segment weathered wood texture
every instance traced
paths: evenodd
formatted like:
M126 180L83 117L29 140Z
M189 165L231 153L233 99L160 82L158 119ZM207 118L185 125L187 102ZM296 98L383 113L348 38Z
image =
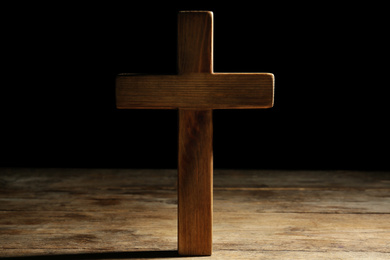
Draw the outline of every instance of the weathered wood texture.
M274 79L273 74L267 73L216 73L210 74L199 73L195 74L171 75L145 75L123 74L119 75L116 82L117 90L117 107L127 109L135 109L139 108L144 109L168 109L187 108L210 109L219 109L268 108L273 106L273 90Z
M177 255L177 186L176 170L79 169L2 169L0 171L0 258L23 256L53 256L52 259L137 259L154 258L175 259ZM214 242L212 259L390 259L390 172L320 171L214 170Z
M179 116L178 180L178 252L182 255L211 255L212 251L212 229L213 201L213 171L212 126L212 110L198 111L179 109Z

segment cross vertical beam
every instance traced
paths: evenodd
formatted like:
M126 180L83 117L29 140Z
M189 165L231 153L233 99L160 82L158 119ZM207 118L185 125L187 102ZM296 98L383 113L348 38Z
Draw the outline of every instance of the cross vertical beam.
M191 110L179 109L179 146L178 169L178 252L182 255L211 255L212 249L213 183L213 167L212 144L212 110Z
M212 251L213 182L212 114L212 109L203 109L179 108L178 171L178 254L183 255L211 255ZM213 16L212 12L180 12L178 18L178 74L183 75L197 73L213 73Z

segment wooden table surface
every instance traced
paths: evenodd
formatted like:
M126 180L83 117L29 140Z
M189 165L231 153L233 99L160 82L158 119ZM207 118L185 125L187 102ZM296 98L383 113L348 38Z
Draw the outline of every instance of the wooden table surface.
M0 259L172 259L177 258L177 192L176 188L177 170L82 169L46 169L0 168ZM230 170L214 170L214 210L213 255L208 258L215 259L390 259L390 172L328 171ZM197 256L185 259L199 259Z

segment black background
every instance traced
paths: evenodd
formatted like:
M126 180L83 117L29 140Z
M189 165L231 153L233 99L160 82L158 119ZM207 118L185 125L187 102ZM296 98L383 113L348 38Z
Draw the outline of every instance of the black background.
M214 72L270 72L275 74L275 107L267 110L214 110L214 168L334 169L389 170L389 153L388 86L388 33L384 6L356 4L348 5L318 3L309 5L255 2L246 2L211 4L177 4L172 6L149 3L141 5L96 3L91 5L56 3L51 5L11 6L4 9L2 62L4 66L1 88L1 151L0 166L41 167L117 167L140 168L177 168L177 110L116 110L115 105L115 75L124 72L136 72L158 74L176 74L177 11L182 10L210 10L214 12Z

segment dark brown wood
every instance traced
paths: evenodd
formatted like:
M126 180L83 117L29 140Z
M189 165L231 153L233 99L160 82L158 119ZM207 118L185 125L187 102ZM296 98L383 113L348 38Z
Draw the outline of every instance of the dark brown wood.
M209 74L213 72L213 13L209 11L180 11L178 17L178 74L201 73L207 73Z
M117 77L117 108L128 109L148 108L157 109L175 109L180 108L215 109L269 108L273 106L273 89L274 79L273 74L267 73L215 73L211 74L203 73L196 73L194 74L168 75L141 75L123 74Z
M211 255L212 251L212 222L213 188L213 162L212 139L212 110L187 110L179 109L179 127L178 182L178 252L182 255Z
M213 174L212 121L212 110L206 105L207 110L179 109L178 164L178 254L183 255L212 255L212 249ZM201 102L208 98L204 97L196 103L191 102L192 98L196 99L197 93L202 93L201 85L209 89L211 88L204 83L202 75L211 75L213 68L212 60L213 26L212 12L180 12L178 16L178 71L180 79L188 79L189 85L184 86L181 98L188 102L187 106L199 107L194 105L208 102ZM196 86L191 88L194 82ZM200 81L200 85L195 83ZM191 97L189 99L183 96Z

